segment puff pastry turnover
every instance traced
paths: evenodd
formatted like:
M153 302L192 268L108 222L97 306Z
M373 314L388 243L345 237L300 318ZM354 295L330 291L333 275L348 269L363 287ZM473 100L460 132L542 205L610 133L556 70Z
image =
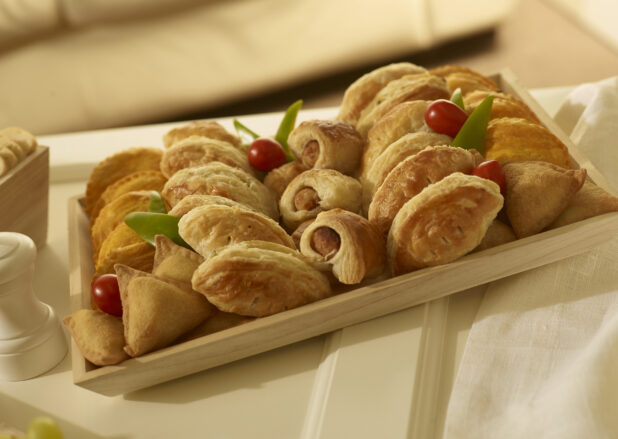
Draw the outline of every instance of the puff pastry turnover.
M498 91L499 87L493 80L467 67L456 65L445 65L429 70L430 73L444 78L450 91L452 92L459 88L464 96L473 91L479 90Z
M182 139L195 135L227 142L242 151L242 143L239 137L227 131L222 125L215 121L194 121L171 130L166 133L163 138L163 142L166 148L169 148Z
M204 260L202 256L191 250L176 244L164 235L157 235L155 238L155 251L152 272L155 276L162 278L190 284L193 273Z
M221 205L233 207L243 208L257 212L259 211L244 204L242 204L231 199L216 195L210 195L197 194L193 195L189 195L183 198L171 209L169 210L168 214L179 217L180 218L194 208L206 205Z
M493 99L492 107L490 115L490 119L496 119L506 117L522 118L532 122L540 124L541 122L535 114L524 102L512 95L495 91L481 90L476 90L465 95L464 100L465 107L467 112L471 113L487 96L492 95Z

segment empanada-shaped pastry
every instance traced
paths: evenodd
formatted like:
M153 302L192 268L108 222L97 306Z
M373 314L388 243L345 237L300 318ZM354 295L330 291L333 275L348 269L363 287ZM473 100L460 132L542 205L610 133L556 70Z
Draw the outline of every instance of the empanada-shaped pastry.
M499 87L493 80L467 67L456 65L447 65L428 70L431 74L445 78L448 87L451 92L455 91L458 88L460 88L464 96L473 91L478 90L498 91Z
M386 262L386 243L384 237L377 228L364 218L356 214L337 208L325 212L321 212L302 234L300 246L301 253L312 261L329 263L332 267L333 274L342 284L359 284L363 279L378 276L383 272Z
M369 164L369 168L361 181L363 186L363 211L367 212L370 203L375 191L382 183L391 170L405 159L421 151L428 146L444 145L449 146L453 139L449 136L436 133L425 132L407 133L391 144Z
M98 366L103 366L117 364L129 358L123 348L125 344L123 324L121 318L96 310L81 309L63 319L63 323L69 330L77 346L83 357L91 363Z
M424 118L425 113L431 101L419 100L404 102L396 106L377 121L370 130L367 136L367 144L362 158L361 175L364 177L374 161L387 147L408 133L425 132L432 132L426 124Z
M488 228L503 205L503 198L498 185L492 181L478 177L466 175L458 172L446 177L439 181L428 186L419 194L406 202L396 215L389 233L387 243L387 253L389 265L393 274L397 275L425 267L448 263L455 260L469 252L479 245Z
M538 233L554 222L570 202L573 197L582 186L586 177L585 169L574 170L566 169L547 162L510 162L503 165L506 181L506 195L505 208L510 223L517 237L521 238Z
M247 316L262 317L300 306L330 296L331 292L329 281L324 275L310 265L298 251L278 244L261 241L246 241L225 247L215 255L207 259L194 273L192 285L195 290L201 293L220 310Z
M138 171L147 170L160 170L160 163L163 152L162 149L146 147L133 147L120 152L108 157L95 166L91 173L86 187L85 204L86 211L90 216L94 207L103 191L111 184L121 178Z
M161 171L166 178L169 178L178 171L185 168L196 167L215 161L221 162L233 167L241 169L249 174L253 174L253 169L249 164L246 152L242 151L230 143L225 141L198 136L191 136L178 141L172 146L166 149L161 160Z
M354 175L358 169L365 141L352 125L344 122L323 120L310 120L303 122L290 133L288 143L292 152L307 168L328 169L334 169L346 175Z
M116 263L122 263L137 269L144 269L152 266L153 251L152 246L144 241L139 235L123 222L121 222L105 237L102 243L95 263L96 271L101 274L113 272L113 265ZM140 257L136 257L135 251L140 248L144 249ZM135 260L128 263L125 253Z
M319 212L339 207L357 213L361 208L361 185L359 181L351 177L344 175L337 171L328 169L313 169L304 172L292 180L282 195L280 202L280 209L284 226L291 231L295 230L302 222L316 217Z
M488 125L484 148L486 160L496 160L502 163L509 161L542 161L549 162L568 169L571 162L567 147L553 134L544 126L519 118L500 118L491 120Z
M308 169L308 168L298 161L294 160L272 170L266 175L263 181L265 186L271 189L276 196L278 201L280 199L285 189L288 185L295 177Z
M190 340L214 333L252 321L254 318L243 316L236 314L223 312L215 308L213 314L197 327L184 335L178 341L185 341Z
M196 251L206 259L221 248L241 241L258 240L273 242L295 249L294 241L279 224L265 215L242 208L219 205L207 205L194 208L182 217L178 226L180 236Z
M135 357L169 345L185 333L193 329L209 317L212 312L212 305L200 294L192 290L190 286L185 287L182 283L163 280L149 273L141 272L118 264L115 268L117 273L123 312L123 320L126 345L124 349L130 356Z
M191 250L176 244L164 235L157 235L155 238L155 250L154 261L151 273L158 277L190 284L193 273L204 260L202 256Z
M497 219L495 219L488 228L481 242L473 251L480 251L501 245L516 240L517 238L511 227Z
M551 229L563 226L583 220L595 216L618 211L618 198L613 196L600 187L589 181L585 181L581 189L577 192L568 205L551 225Z
M4 136L10 139L15 142L28 154L34 152L38 145L38 143L34 135L22 128L14 126L10 126L0 130L0 136Z
M186 196L194 194L216 195L231 199L259 211L276 220L279 218L279 214L276 200L274 194L258 180L242 170L217 162L212 162L203 166L183 169L174 174L165 184L162 194L167 203L173 207Z
M222 125L215 121L194 121L171 130L166 133L163 138L163 142L166 148L169 148L182 139L195 135L228 142L242 151L242 143L239 137L227 131Z
M388 83L384 88L380 90L368 105L362 111L357 124L356 128L362 136L366 136L368 132L375 123L391 109L402 102L417 100L434 100L443 98L447 99L450 98L450 93L443 78L425 73L421 74L407 75Z
M371 101L379 91L391 81L410 74L425 73L426 69L422 67L406 62L395 63L380 67L364 75L352 83L346 90L342 101L337 119L351 124L356 125L361 112Z
M108 186L99 198L91 212L91 221L93 222L98 215L101 209L107 204L122 195L129 192L136 191L148 190L160 192L167 180L159 170L145 170L133 173L121 178Z
M173 216L182 217L191 210L197 207L207 205L223 205L225 206L242 208L257 212L259 211L249 206L242 204L231 199L216 195L203 195L197 194L195 195L189 195L185 197L172 208L169 210L168 214Z
M401 207L409 200L418 194L427 186L438 181L455 172L470 173L484 158L475 150L468 150L441 145L443 146L429 146L422 151L404 160L391 171L376 191L369 207L368 215L369 221L375 225L382 233L387 234L393 219Z
M524 102L512 95L494 91L482 90L478 90L468 93L464 98L464 102L467 113L473 112L477 107L487 96L492 95L493 97L490 119L494 119L506 117L522 118L535 123L542 123L534 113Z
M12 164L14 165L24 159L28 153L25 147L23 147L19 144L13 140L5 136L0 135L0 148L10 150L16 158L16 163Z

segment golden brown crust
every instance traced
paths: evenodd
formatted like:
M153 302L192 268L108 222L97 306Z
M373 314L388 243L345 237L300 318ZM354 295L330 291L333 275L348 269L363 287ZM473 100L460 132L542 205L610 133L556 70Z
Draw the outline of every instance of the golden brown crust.
M517 238L511 227L497 219L494 219L484 236L481 242L473 251L480 251L501 245L516 240Z
M574 196L567 207L562 212L549 228L556 228L586 219L595 216L618 211L618 198L608 193L603 189L589 181L585 181L582 187Z
M492 80L486 76L467 67L458 65L445 65L429 70L430 73L444 78L451 93L458 88L460 88L464 96L471 92L478 90L499 91L499 86Z
M162 278L190 284L193 273L204 260L204 258L196 252L176 244L164 235L157 235L155 238L155 251L152 272L155 276Z
M271 189L276 196L278 201L280 199L285 189L292 180L298 175L309 169L296 159L272 170L268 173L264 179L264 185Z
M231 144L242 151L242 143L239 137L227 131L222 125L215 121L194 121L173 129L164 134L163 141L165 148L169 148L182 139L192 136L201 136L227 142Z
M490 119L496 119L506 117L522 118L535 123L541 123L535 113L521 100L510 94L502 93L494 91L482 90L477 90L469 93L464 97L465 108L468 113L472 113L476 108L487 96L492 95L493 97L492 107L490 115Z
M145 243L139 235L123 222L121 222L108 234L105 237L101 245L95 264L96 270L98 273L102 273L103 266L107 269L114 267L112 262L110 266L110 258L112 257L120 259L125 259L122 255L123 251L132 251L124 248L137 244Z
M369 207L368 215L369 221L377 227L382 233L387 234L392 222L400 208L409 200L418 194L427 186L438 181L455 172L470 173L484 158L474 150L467 150L441 145L443 146L429 146L422 151L404 160L391 171L377 190Z
M16 143L24 150L27 155L35 151L38 145L38 143L34 135L29 132L23 128L14 126L10 126L0 130L0 136L4 136L10 139Z
M193 209L200 206L209 205L224 205L226 206L242 208L253 211L258 212L258 210L244 204L242 204L231 199L215 195L193 194L195 195L188 195L178 202L168 213L170 215L176 216L180 218Z

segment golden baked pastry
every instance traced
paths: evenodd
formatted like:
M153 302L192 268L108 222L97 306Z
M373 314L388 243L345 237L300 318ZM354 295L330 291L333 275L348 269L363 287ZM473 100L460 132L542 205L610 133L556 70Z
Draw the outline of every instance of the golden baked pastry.
M38 143L34 135L22 128L14 126L10 126L0 130L0 136L6 137L10 139L17 144L25 151L26 155L31 153L35 151L38 145Z
M457 172L470 173L484 158L475 150L468 150L441 145L427 147L420 152L407 158L393 169L378 188L369 206L368 218L383 234L387 234L394 217L402 206L409 200L421 192L426 186L439 181L450 174Z
M123 348L125 344L123 324L121 318L96 310L81 309L62 319L63 323L68 329L79 350L83 357L91 363L97 366L104 366L117 364L129 358Z
M273 242L295 249L294 241L277 222L262 214L242 208L219 205L205 205L193 209L182 217L178 226L180 236L199 254L207 258L220 249L228 245L243 241L258 240Z
M425 267L449 263L471 251L480 244L488 228L503 205L503 198L498 185L492 181L478 177L456 172L435 183L428 185L422 192L405 203L395 217L388 235L387 246L388 263L393 274L397 275Z
M252 321L254 318L243 316L236 314L223 312L215 308L212 315L194 329L183 335L179 340L179 342L190 340L214 333Z
M165 279L168 279L185 283L190 284L193 273L204 260L204 258L196 252L176 244L164 235L157 235L155 238L155 251L152 272L155 276Z
M477 107L487 96L492 95L493 97L490 119L495 119L505 117L509 117L522 118L535 123L541 123L536 115L524 102L512 95L495 91L481 90L477 90L469 93L463 98L467 113L472 113Z
M339 207L357 213L361 210L361 185L359 181L351 177L342 174L336 170L324 169L311 169L300 174L292 180L282 195L280 202L280 209L284 226L290 231L295 230L302 222L316 217L319 212Z
M18 163L18 159L14 152L8 146L8 144L15 144L10 139L6 138L0 138L0 176L5 174Z
M371 101L379 91L391 81L399 78L405 75L423 73L427 71L425 68L406 62L394 63L380 67L362 76L352 83L346 90L342 101L337 119L351 124L356 125L361 112Z
M364 146L364 141L361 135L356 131L355 127L345 122L322 120L311 120L303 122L292 131L288 139L288 143L291 151L307 168L328 169L334 169L346 175L353 175L357 172Z
M618 211L618 198L610 194L600 187L589 181L585 181L580 190L574 195L569 204L549 227L551 229L563 226L583 220L595 216Z
M315 221L315 218L308 219L310 220L305 221L298 226L291 234L291 236L296 246L296 248L300 249L300 243L302 235L306 229L311 223Z
M480 251L501 245L516 240L517 238L511 227L497 219L493 220L481 242L473 251Z
M330 296L331 292L329 281L324 275L310 265L298 251L275 243L260 241L247 241L227 246L205 261L194 273L192 285L195 290L201 293L220 310L246 316L262 317L300 306Z
M112 155L108 157L95 166L91 173L87 184L85 198L85 209L89 216L91 216L92 211L100 196L107 187L119 179L135 172L146 170L160 170L160 163L163 151L161 149L146 147L133 147Z
M25 158L28 153L25 147L23 147L15 141L6 136L0 135L0 149L6 149L12 152L16 159L15 163L11 164L13 166Z
M285 189L288 185L296 176L309 169L299 161L294 160L271 170L265 177L263 181L264 185L271 189L276 196L278 201L280 199Z
M554 222L570 202L573 197L582 186L586 178L586 169L570 170L547 162L533 161L510 162L503 165L506 182L506 194L505 209L510 223L517 237L521 238L538 233Z
M365 137L373 125L390 110L397 105L405 101L446 99L450 98L450 93L443 78L425 73L421 74L407 75L388 83L384 88L380 90L368 105L362 111L357 124L356 128L361 135Z
M193 195L188 195L178 202L173 208L169 210L168 214L173 216L182 217L191 210L197 207L207 205L220 205L243 208L257 212L259 211L247 205L235 201L231 199L216 195L210 195L197 194Z
M380 275L384 270L386 262L386 243L384 237L377 228L364 218L356 214L337 208L319 214L313 222L306 228L301 237L300 246L301 253L311 261L315 261L319 263L325 262L332 266L332 273L342 284L357 284L368 278Z
M101 245L95 264L97 274L113 273L113 267L115 263L120 263L128 265L135 269L146 270L151 268L154 255L154 250L151 245L145 242L139 235L123 222L121 222L108 234L105 237Z
M163 136L163 141L165 148L169 148L179 141L183 139L194 135L224 141L229 143L241 150L243 149L241 139L237 136L227 131L222 125L215 121L194 121L172 129Z
M464 96L471 92L478 90L499 91L499 86L492 80L486 76L479 73L467 67L456 65L446 65L428 70L431 74L445 78L449 90L452 92L459 88Z
M509 161L546 161L568 169L571 162L567 147L553 134L543 126L521 118L501 118L490 120L488 125L484 148L486 160L496 160L502 163Z
M276 220L279 218L279 214L276 199L273 193L257 179L242 170L217 162L212 162L203 166L183 169L174 174L166 183L162 192L162 196L170 206L174 206L186 196L194 194L216 195L231 199L259 211Z
M249 164L246 152L236 147L228 142L194 135L175 142L174 145L166 149L161 160L161 171L166 178L170 178L174 174L181 169L200 166L215 161L221 162L234 167L241 169L253 176L253 169Z

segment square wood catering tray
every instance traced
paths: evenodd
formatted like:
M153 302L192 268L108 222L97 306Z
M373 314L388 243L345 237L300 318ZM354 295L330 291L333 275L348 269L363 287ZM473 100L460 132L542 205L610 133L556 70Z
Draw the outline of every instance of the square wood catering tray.
M394 312L584 252L604 242L618 231L618 212L603 215L466 256L449 264L423 269L394 278L369 284L361 284L355 288L326 299L166 348L129 360L115 366L97 367L85 360L73 341L72 348L72 365L75 384L105 395L114 395L133 391L231 362ZM83 208L83 197L75 197L69 201L69 246L71 311L90 307L90 283L94 270L88 218ZM574 167L585 167L591 180L609 192L614 192L602 176L580 152L544 111L520 85L508 69L492 77L505 92L513 94L525 101L547 127L565 143L569 149Z

